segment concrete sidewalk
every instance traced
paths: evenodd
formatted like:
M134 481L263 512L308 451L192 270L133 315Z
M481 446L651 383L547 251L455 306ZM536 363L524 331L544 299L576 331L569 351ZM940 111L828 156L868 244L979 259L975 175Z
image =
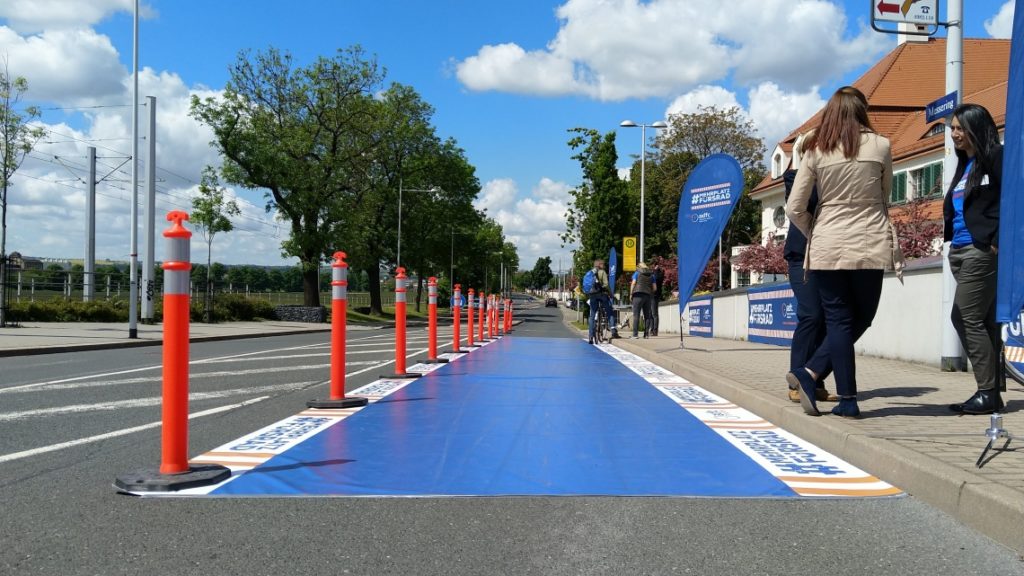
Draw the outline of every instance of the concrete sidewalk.
M114 348L161 345L162 341L162 324L153 325L137 324L137 339L128 339L128 323L26 322L19 327L0 328L0 357ZM310 332L328 332L331 324L314 324L297 322L264 321L260 322L229 322L214 324L190 323L190 340L194 342L285 335ZM349 324L349 330L368 330L376 327Z
M990 423L989 416L958 416L948 410L948 404L964 401L977 389L970 373L946 373L934 367L867 356L857 357L859 396L862 418L854 421L826 414L833 404L819 403L824 416L812 417L804 414L799 404L789 401L784 377L789 367L789 348L739 341L686 336L683 349L678 335L640 339L616 339L613 343L740 405L902 489L1020 553L1024 553L1024 450L1018 448L1024 443L1024 387L1009 381L1003 427L1019 437L1004 451L990 451L981 469L974 466L988 440L984 434ZM575 311L564 310L565 322L575 319ZM834 392L834 382L830 377L827 387ZM1002 448L1005 439L995 445Z

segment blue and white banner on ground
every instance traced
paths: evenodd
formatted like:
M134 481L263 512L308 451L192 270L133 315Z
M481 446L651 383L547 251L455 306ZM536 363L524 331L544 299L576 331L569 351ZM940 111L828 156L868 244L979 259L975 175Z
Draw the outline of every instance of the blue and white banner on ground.
M764 288L751 288L748 292L748 341L783 346L790 346L797 323L797 303L793 292L789 284L772 286Z
M736 159L726 154L714 154L704 159L695 167L683 188L678 211L678 285L680 300L680 316L685 303L693 292L706 266L743 191L744 182L742 169Z
M709 296L692 299L688 302L689 326L689 331L690 335L710 338L713 337L713 299Z
M1015 14L1011 47L1004 142L1005 142L1002 182L1002 195L1000 219L1000 236L998 260L999 273L996 305L997 321L1005 323L1015 321L1024 306L1024 192L1024 118L1024 10L1017 10Z

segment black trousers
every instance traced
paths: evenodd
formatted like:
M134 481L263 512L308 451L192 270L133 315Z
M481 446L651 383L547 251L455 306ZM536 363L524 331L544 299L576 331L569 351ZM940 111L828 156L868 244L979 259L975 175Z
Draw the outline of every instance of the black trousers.
M792 338L790 357L790 370L794 372L804 368L819 348L826 345L826 323L817 281L815 275L808 275L805 281L803 261L791 262L788 269L790 284L797 302L797 325ZM824 380L832 371L831 356L824 353L828 358L826 367L814 372L819 375L819 387L824 387Z
M837 393L841 396L856 396L857 389L854 344L870 326L876 314L882 289L883 270L815 270L810 273L817 283L826 320L826 345L820 346L806 366L818 374L827 369L830 358L837 387Z
M658 334L659 320L659 312L660 298L656 295L652 295L651 302L652 311L651 330L651 335L655 336Z
M638 293L632 294L632 311L633 315L632 322L632 334L634 337L638 335L639 319L642 312L645 325L645 335L650 334L652 318L651 305L651 295L646 293Z

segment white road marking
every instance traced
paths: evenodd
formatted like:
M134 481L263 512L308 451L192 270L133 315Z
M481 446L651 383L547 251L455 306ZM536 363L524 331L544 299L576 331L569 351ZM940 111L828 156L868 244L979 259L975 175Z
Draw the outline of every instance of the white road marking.
M113 401L100 403L71 405L4 413L0 413L0 422L6 422L41 416L45 417L80 413L84 412L107 411L128 408L150 407L162 404L162 395L153 397ZM198 392L189 394L189 401L195 401L216 399L240 395L293 390L319 383L321 381L311 381L258 387L253 387L207 392Z
M0 463L8 462L63 449L126 435L145 430L162 426L162 421L142 425L79 439L41 447L0 456ZM189 420L223 412L253 404L270 398L270 396L262 396L238 403L197 412L189 415Z

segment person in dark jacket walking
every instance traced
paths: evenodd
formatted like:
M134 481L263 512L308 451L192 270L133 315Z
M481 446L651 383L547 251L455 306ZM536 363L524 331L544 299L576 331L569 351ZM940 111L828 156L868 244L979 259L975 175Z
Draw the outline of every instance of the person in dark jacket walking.
M654 336L658 336L659 318L659 308L662 297L664 278L664 272L661 265L655 265L653 269L653 275L652 279L654 283L654 288L651 299L651 307L652 315L650 335Z
M951 243L948 257L952 273L957 283L951 317L952 322L972 364L978 390L965 403L949 405L952 411L963 414L988 414L1001 410L1004 406L1000 394L1000 355L1002 343L1000 329L995 320L995 302L997 279L997 261L1003 149L995 123L987 108L974 104L962 104L954 112L952 123L952 138L958 159L957 167L944 200L944 240Z
M632 298L633 326L632 338L637 339L640 316L642 312L645 325L644 338L648 336L651 326L652 319L651 304L652 295L656 288L652 273L644 262L637 263L637 269L633 276L630 288Z
M805 275L804 262L807 238L794 223L790 222L784 246L784 258L788 264L788 275L790 284L797 302L797 325L793 334L790 355L790 374L800 370L809 362L819 347L826 346L826 322L815 275ZM837 402L839 397L828 393L823 382L832 371L830 355L825 354L828 359L826 367L817 377L815 395L817 401ZM788 201L798 170L790 169L784 173L785 200ZM807 208L807 212L814 213L818 203L818 196L816 186L812 191ZM795 144L793 153L796 162L802 152L803 136L799 136ZM800 400L796 385L789 384L789 399L799 404ZM791 376L788 381L795 380Z

